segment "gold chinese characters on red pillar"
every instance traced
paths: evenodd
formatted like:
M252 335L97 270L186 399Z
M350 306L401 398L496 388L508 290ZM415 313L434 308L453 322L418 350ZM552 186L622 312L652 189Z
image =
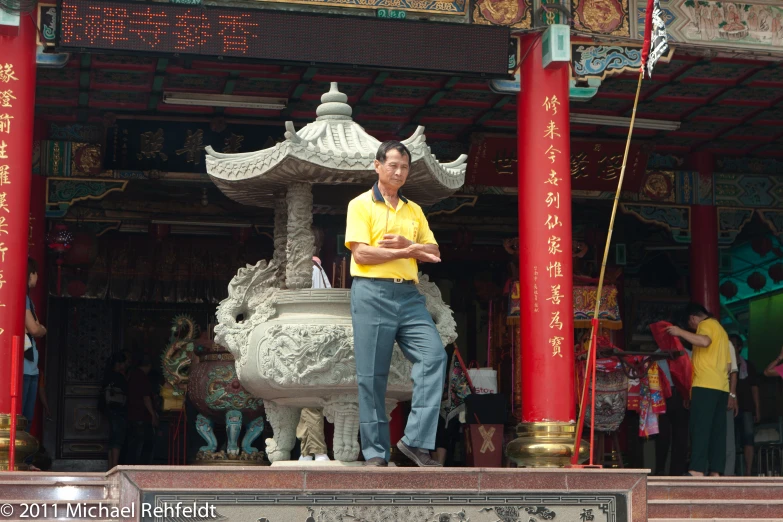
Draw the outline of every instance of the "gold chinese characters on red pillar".
M18 36L0 35L0 359L5 363L0 365L0 413L10 413L10 390L7 385L10 381L11 373L10 363L14 336L22 340L27 282L28 232L32 159L35 83L36 79L35 50L36 29L30 17L23 17Z
M532 35L523 42L530 48L524 53L520 74L521 87L517 105L519 216L520 316L522 391L522 423L553 422L571 423L574 419L573 380L573 320L572 301L570 138L569 113L569 64L559 64L546 69L542 65L541 40Z
M0 66L0 297L0 308L7 308L6 300L4 295L3 288L7 282L5 278L5 263L9 248L6 240L9 232L11 209L12 204L9 200L9 187L12 183L11 163L13 150L9 150L9 142L12 135L12 124L15 116L8 110L13 109L13 101L17 99L13 89L19 80L16 74L13 63L5 63ZM6 329L0 322L0 337L5 334ZM14 256L14 251L9 254Z
M569 312L563 310L562 281L564 277L562 260L563 250L562 232L563 222L560 216L561 208L560 204L561 194L561 176L555 169L551 169L548 173L544 173L542 182L547 186L545 201L547 212L546 223L548 265L547 263L546 299L550 304L550 315L548 343L551 347L553 357L562 357L562 350L564 338L563 323L564 314ZM558 157L561 153L563 137L562 132L554 119L550 119L543 134L548 146L544 152L545 158L554 165L558 162ZM561 103L556 94L543 98L542 109L552 117L557 116L559 107Z

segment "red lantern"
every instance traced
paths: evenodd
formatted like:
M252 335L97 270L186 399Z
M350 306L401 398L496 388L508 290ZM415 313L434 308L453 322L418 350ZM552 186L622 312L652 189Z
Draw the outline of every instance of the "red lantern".
M239 227L233 229L232 234L235 241L240 245L244 246L249 239L252 235L252 227Z
M452 243L455 249L460 249L467 248L471 246L474 238L473 232L465 228L460 228L453 234L452 239Z
M69 282L67 286L68 295L75 298L82 297L85 293L87 289L85 283L79 280L74 280Z
M723 296L728 300L732 299L738 292L738 287L734 282L730 281L726 281L720 286L719 290L722 296Z
M69 231L66 225L62 223L58 223L50 230L46 237L46 243L48 248L57 254L57 295L61 296L62 264L63 266L63 255L71 249L74 239L73 234Z
M68 229L66 225L62 223L57 223L46 236L46 242L49 249L61 255L67 252L71 249L74 240L74 236Z
M77 232L74 235L74 239L72 243L72 248L64 256L64 262L68 265L91 265L97 256L98 252L98 245L93 235L87 232Z
M769 275L774 282L777 283L783 281L783 263L779 262L771 266L768 270Z
M747 283L750 288L757 292L764 288L766 284L766 277L759 272L753 272L747 279Z
M153 223L149 225L149 231L155 240L160 243L169 236L171 230L171 226L167 224Z
M759 237L752 240L751 245L753 250L762 257L764 257L772 250L773 246L772 241L768 237L764 236L765 237Z

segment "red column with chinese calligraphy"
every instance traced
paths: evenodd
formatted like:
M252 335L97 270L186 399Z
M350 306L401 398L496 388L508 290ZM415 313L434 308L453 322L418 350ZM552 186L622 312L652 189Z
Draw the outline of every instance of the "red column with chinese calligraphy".
M11 391L9 386L11 375L12 339L16 336L21 337L24 333L25 298L27 286L27 259L28 253L30 189L34 116L34 101L36 78L36 29L29 15L22 17L18 36L0 36L0 358L3 362L0 366L0 413L11 414Z
M518 126L518 155L520 290L520 337L522 384L522 423L517 431L520 437L509 446L508 455L522 465L548 465L565 464L565 455L560 455L563 440L573 431L575 415L573 333L572 258L569 99L569 67L567 63L553 64L549 70L542 67L541 39L534 34L523 38L522 54L526 57L520 68L521 90L517 98Z

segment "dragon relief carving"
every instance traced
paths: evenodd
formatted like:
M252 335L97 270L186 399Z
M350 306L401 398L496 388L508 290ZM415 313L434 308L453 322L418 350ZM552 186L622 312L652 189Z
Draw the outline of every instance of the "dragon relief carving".
M314 237L311 229L312 223L313 196L310 183L294 183L289 186L286 196L287 210L286 275L286 286L290 289L301 289L312 288L312 258L314 251Z
M334 387L357 386L353 343L353 330L350 324L324 324L322 320L326 316L316 311L311 322L304 316L295 323L277 321L277 301L285 295L287 303L295 294L287 294L277 273L278 265L274 260L268 264L263 261L240 270L229 286L229 297L220 304L217 315L219 323L215 330L217 342L229 348L236 358L236 370L240 381L262 381L284 389L310 387L324 409L325 417L335 424L334 441L335 458L342 461L355 461L360 450L356 443L359 425L357 392L334 392L329 390ZM266 440L268 457L271 462L289 459L295 440L295 431L299 416L299 407L287 405L282 398L281 403L271 400L264 400L267 418L273 429L274 437ZM421 273L418 289L425 297L426 307L432 316L444 346L456 339L456 325L449 307L443 303L439 288ZM396 346L393 351L388 384L404 389L411 386L411 364ZM249 350L255 350L257 365L247 368ZM252 332L264 323L251 348L249 344ZM396 400L390 399L387 403L387 415L396 405Z
M182 314L175 317L172 321L170 342L161 357L161 365L166 383L163 388L175 396L184 396L189 382L189 370L192 363L192 356L198 334L198 327L192 317Z
M216 315L219 324L215 328L215 342L228 348L236 359L237 376L241 379L241 373L248 356L249 337L255 327L267 321L276 314L273 304L274 298L283 285L278 275L278 267L274 260L268 264L263 260L256 264L241 268L229 284L228 292L229 296L219 304Z
M353 348L353 330L351 326L327 325L276 324L267 329L258 344L259 354L259 369L265 377L279 385L335 386L353 384L357 381ZM389 378L390 385L404 385L410 383L411 363L406 360L400 349L394 349Z
M277 266L277 276L281 282L285 280L286 260L287 228L287 206L285 193L277 193L275 199L273 242L274 246L273 261Z
M442 295L440 290L435 283L429 282L429 276L419 273L419 282L417 288L421 294L425 296L427 310L430 312L444 346L446 346L456 341L457 337L456 329L457 325L453 317L453 312L450 307L443 302Z

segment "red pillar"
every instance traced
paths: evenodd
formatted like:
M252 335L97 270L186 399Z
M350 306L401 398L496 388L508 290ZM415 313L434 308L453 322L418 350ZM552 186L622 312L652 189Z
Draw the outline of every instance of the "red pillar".
M534 45L521 65L521 91L517 98L518 128L519 238L520 264L522 379L522 422L527 423L551 421L565 423L575 422L573 337L572 256L569 97L569 67L566 62L543 70L540 38L529 36L526 40Z
M3 362L0 366L0 413L11 413L9 381L11 376L10 363L13 337L22 336L27 282L27 257L28 253L30 188L36 76L36 62L35 27L30 16L23 16L18 36L0 36L0 276L0 358Z
M690 281L691 300L703 304L707 310L716 317L720 317L719 269L718 226L716 206L710 205L693 205L691 209ZM697 153L693 159L693 167L698 170L700 178L712 178L714 169L714 158L706 153Z

